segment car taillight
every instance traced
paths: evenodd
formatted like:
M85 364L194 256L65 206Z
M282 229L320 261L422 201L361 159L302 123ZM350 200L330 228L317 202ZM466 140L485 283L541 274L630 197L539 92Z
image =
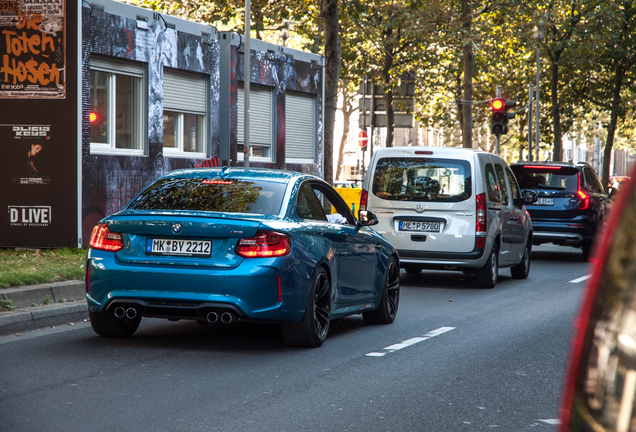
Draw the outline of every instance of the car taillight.
M98 224L93 229L89 244L93 249L116 252L124 248L122 235L121 234L110 231L107 224Z
M244 258L278 257L287 255L291 253L291 240L287 235L273 232L259 230L253 238L243 238L239 239L236 249L236 254Z
M577 192L578 195L581 199L581 204L580 209L583 210L588 208L590 203L590 199L588 194L582 190L579 189Z
M360 203L359 210L366 210L367 208L367 206L368 192L362 188L360 198Z
M487 218L486 197L484 192L476 196L476 232L487 232Z

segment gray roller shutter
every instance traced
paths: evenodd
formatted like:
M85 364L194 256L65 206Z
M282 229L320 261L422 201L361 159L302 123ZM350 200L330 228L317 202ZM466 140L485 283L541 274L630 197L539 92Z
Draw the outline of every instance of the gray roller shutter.
M315 160L316 124L316 95L287 91L285 101L285 158L290 159Z
M131 76L143 77L144 68L145 64L139 62L128 60L107 59L91 55L90 60L90 69L118 74L133 75Z
M184 72L168 68L164 68L163 81L163 100L164 110L173 111L184 113L206 115L207 109L207 77L203 74Z
M257 86L251 83L250 88L250 107L249 132L250 144L256 144L271 147L273 138L272 93L271 87ZM239 83L237 94L237 128L237 140L239 145L244 145L244 87L243 83Z

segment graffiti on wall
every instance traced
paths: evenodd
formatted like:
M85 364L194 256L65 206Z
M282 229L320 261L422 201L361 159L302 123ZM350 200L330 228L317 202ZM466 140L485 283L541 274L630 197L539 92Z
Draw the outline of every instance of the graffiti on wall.
M0 98L66 98L66 51L65 0L0 0Z

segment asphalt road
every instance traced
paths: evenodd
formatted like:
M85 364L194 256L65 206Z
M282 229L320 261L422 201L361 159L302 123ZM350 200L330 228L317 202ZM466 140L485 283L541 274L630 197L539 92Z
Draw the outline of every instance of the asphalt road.
M477 289L475 280L460 273L424 272L417 276L401 274L402 294L397 321L389 326L368 326L357 316L333 322L326 343L319 349L294 349L283 346L277 326L240 324L204 327L195 323L145 319L134 337L124 340L97 337L87 322L0 338L0 430L9 432L64 431L464 431L492 430L515 431L553 431L558 415L562 384L576 315L590 268L573 248L536 247L528 280L511 280L509 270L500 270L500 283L492 290Z

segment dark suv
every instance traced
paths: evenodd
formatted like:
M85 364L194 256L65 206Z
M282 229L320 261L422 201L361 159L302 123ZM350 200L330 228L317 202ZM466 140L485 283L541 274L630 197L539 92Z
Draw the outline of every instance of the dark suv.
M531 217L534 232L533 244L551 243L582 248L584 260L588 260L595 233L602 225L606 208L609 204L608 197L597 174L589 164L585 163L574 164L565 162L529 162L512 164L511 168L518 180L521 189L535 191L538 196L538 201L526 207Z

